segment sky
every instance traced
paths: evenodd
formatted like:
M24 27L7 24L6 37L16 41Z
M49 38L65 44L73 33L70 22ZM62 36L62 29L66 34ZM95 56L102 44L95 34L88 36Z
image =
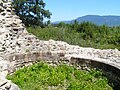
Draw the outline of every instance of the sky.
M45 0L43 1L47 4L46 5L45 9L51 10L50 11L52 14L51 19L50 19L52 22L57 21L70 20L75 19L82 16L89 15L102 15L100 16L107 15L115 15L120 16L120 0Z

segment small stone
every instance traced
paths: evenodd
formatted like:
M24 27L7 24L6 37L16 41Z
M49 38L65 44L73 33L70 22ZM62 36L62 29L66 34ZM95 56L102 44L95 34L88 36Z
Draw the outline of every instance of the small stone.
M12 83L11 82L11 86L9 90L20 90L20 89L16 84Z
M7 82L6 86L5 84L5 89L9 90L11 87L11 82Z

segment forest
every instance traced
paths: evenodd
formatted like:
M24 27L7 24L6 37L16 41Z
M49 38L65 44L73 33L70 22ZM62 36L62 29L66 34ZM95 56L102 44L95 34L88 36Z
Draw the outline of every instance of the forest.
M104 49L115 49L115 48L120 50L120 26L118 26L110 27L105 25L99 26L90 22L85 22L79 23L76 21L75 20L73 24L66 24L62 22L61 22L58 24L53 24L45 25L45 27L43 28L36 26L38 27L29 27L27 28L28 32L32 33L38 37L39 39L46 40L52 39L55 40L64 41L70 44L74 45L78 45L82 47L88 47Z

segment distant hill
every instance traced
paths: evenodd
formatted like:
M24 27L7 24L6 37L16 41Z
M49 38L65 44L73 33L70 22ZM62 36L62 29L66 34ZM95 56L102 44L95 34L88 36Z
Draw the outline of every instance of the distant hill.
M112 15L106 16L92 15L87 15L85 16L79 17L73 20L67 21L58 21L53 23L57 23L62 22L68 23L72 23L76 20L77 21L80 23L84 21L86 21L94 23L98 25L103 25L104 24L110 26L119 26L120 24L120 16L114 16Z

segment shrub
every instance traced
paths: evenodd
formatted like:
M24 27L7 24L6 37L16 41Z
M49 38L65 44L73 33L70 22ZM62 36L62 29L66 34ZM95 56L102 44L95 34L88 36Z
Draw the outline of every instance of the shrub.
M61 65L54 67L42 62L40 62L28 67L26 67L17 71L12 75L8 75L8 77L7 78L11 80L15 83L20 86L21 90L49 90L51 87L51 90L112 90L112 87L108 84L108 80L107 79L102 72L102 71L97 70L93 69L90 70L92 71L79 70L74 67L65 65Z

